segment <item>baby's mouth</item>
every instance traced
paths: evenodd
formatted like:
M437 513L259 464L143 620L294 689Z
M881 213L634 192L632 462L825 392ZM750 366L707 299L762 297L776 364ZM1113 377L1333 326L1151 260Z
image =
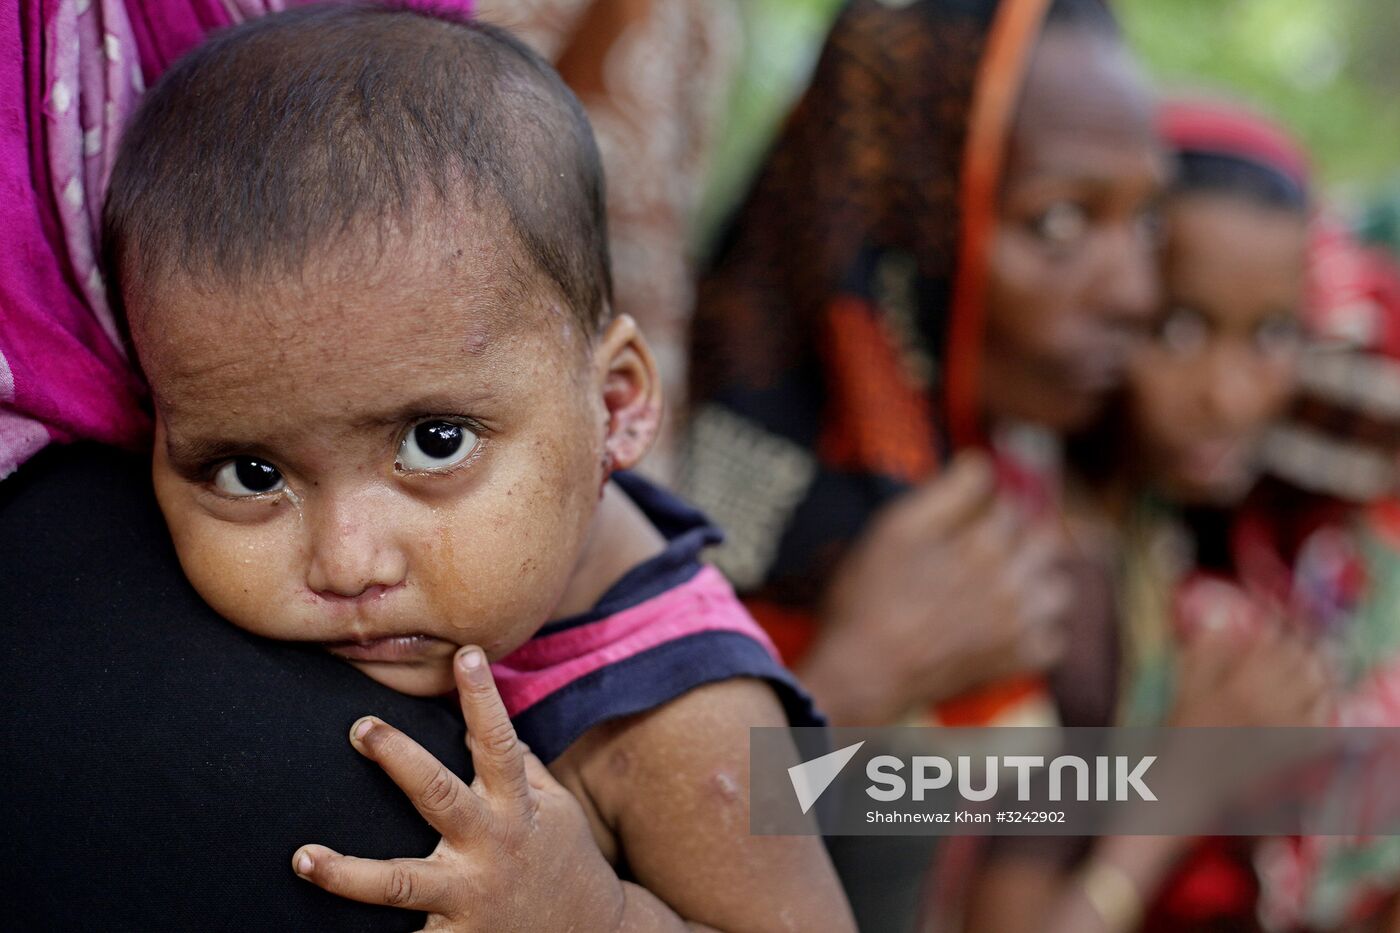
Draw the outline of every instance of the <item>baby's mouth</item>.
M375 638L323 643L329 652L348 660L367 662L404 662L419 661L441 654L450 654L455 647L444 640L423 634L392 635Z

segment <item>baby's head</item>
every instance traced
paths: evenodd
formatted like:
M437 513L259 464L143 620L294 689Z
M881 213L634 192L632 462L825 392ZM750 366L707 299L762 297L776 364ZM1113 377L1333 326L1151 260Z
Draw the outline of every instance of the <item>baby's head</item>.
M1129 371L1128 395L1139 458L1160 490L1180 502L1228 504L1239 499L1256 480L1263 439L1292 396L1299 353L1300 315L1304 301L1310 207L1305 157L1282 131L1252 113L1221 104L1184 102L1165 107L1162 133L1177 154L1178 171L1165 205L1164 301L1153 338L1140 348Z
M507 34L487 26L400 10L342 6L281 13L223 33L176 65L150 93L132 124L113 175L105 219L105 253L156 411L154 484L184 570L200 594L231 622L268 637L328 644L371 676L406 693L433 694L452 689L451 654L461 644L480 644L493 659L523 642L548 619L588 554L601 491L610 471L635 465L654 437L662 404L654 363L631 319L611 316L601 168L591 133L577 102L551 69Z

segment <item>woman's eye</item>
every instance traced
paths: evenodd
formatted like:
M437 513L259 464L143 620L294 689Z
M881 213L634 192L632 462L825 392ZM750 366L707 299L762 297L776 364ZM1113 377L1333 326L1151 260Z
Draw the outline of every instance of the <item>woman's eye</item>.
M1209 335L1207 326L1201 315L1188 309L1178 308L1170 312L1160 325L1158 332L1159 342L1168 350L1177 356L1193 356L1203 350Z
M1138 229L1143 238L1154 248L1162 246L1166 238L1166 224L1159 207L1153 206L1143 211L1137 216L1136 223Z
M1271 357L1286 357L1297 349L1301 340L1301 333L1297 322L1289 318L1279 317L1261 323L1254 333L1254 342L1261 353Z
M240 457L226 463L218 469L213 480L216 488L225 495L236 497L250 497L278 491L284 487L284 480L278 469L265 461L249 457Z
M1055 246L1071 246L1087 233L1089 225L1089 215L1083 206L1071 202L1063 201L1052 205L1031 221L1031 230L1040 239L1046 243Z
M395 465L404 471L431 471L449 468L461 462L475 449L477 438L473 432L460 424L442 420L433 420L420 423L408 432L402 441Z

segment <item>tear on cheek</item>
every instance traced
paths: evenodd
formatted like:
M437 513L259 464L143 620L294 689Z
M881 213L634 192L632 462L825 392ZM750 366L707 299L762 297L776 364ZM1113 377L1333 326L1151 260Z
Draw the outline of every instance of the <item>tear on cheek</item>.
M461 580L461 572L457 565L458 558L455 528L449 523L442 523L437 527L436 542L422 554L423 581ZM462 612L459 604L457 587L442 588L431 585L432 611L437 618L445 619L455 630L463 630L470 626L469 618Z

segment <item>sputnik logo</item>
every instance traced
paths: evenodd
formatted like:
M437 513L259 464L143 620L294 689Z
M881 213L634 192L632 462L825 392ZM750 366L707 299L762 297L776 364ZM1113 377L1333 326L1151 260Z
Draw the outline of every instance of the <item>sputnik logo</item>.
M788 773L803 814L807 813L866 742L862 741L789 768Z

